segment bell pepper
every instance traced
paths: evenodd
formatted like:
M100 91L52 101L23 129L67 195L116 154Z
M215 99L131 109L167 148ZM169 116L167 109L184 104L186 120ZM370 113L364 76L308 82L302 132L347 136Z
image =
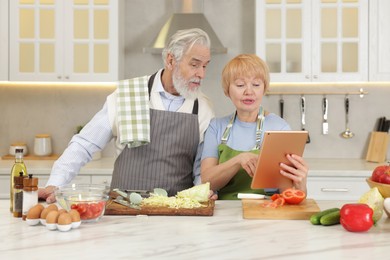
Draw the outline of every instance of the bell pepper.
M353 232L361 232L368 231L372 227L374 223L373 218L373 210L367 204L359 203L355 203L351 204L346 204L341 208L340 213L340 222L344 228L348 231Z

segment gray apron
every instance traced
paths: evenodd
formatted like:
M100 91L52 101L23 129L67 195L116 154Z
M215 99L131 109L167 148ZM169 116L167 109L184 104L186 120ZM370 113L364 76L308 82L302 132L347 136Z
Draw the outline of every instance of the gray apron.
M138 190L152 190L155 188L162 188L166 190L169 196L176 195L177 192L193 186L193 165L195 158L199 141L198 104L198 100L195 100L192 114L176 112L165 111L150 109L150 144L128 149L127 145L115 161L111 185L111 189L116 188ZM148 86L150 95L151 88L155 74L149 80Z

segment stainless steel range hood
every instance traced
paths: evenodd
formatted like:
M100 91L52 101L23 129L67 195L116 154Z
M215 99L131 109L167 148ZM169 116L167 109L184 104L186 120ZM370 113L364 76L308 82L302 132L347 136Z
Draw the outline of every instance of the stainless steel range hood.
M203 13L203 1L197 0L173 0L175 12L168 20L161 29L157 36L149 46L144 48L144 52L156 54L161 54L162 50L166 45L170 37L178 30L192 28L199 28L207 32L210 38L211 44L211 53L226 53L228 49L224 47L216 34L207 20Z

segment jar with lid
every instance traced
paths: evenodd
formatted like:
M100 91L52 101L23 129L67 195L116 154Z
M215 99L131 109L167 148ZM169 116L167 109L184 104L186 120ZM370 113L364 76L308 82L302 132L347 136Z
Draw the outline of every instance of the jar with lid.
M39 134L35 136L34 145L34 154L38 156L48 156L52 154L51 137L49 134Z
M23 172L23 176L26 177L27 175L27 171L23 158L23 149L16 149L15 158L15 162L11 170L10 183L10 212L13 213L13 207L14 201L13 203L14 197L13 199L14 191L14 177L18 177L20 172Z
M20 176L14 177L14 182L13 199L14 197L13 204L13 216L16 217L22 217L23 201L23 181L25 177L23 172L20 172L19 175Z
M25 220L27 216L28 211L34 206L38 203L38 178L34 178L32 174L29 174L28 177L23 179L23 203L22 216L23 220Z

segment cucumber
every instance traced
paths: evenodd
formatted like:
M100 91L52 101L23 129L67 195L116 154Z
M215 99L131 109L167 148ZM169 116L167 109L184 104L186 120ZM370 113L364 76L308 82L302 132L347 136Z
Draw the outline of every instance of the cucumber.
M340 223L340 210L339 210L332 212L325 215L320 218L320 221L321 225L326 226L335 225Z
M336 211L340 211L340 209L338 208L333 208L329 209L319 212L315 214L310 217L310 222L314 225L319 225L321 224L320 219L324 216L328 214Z

